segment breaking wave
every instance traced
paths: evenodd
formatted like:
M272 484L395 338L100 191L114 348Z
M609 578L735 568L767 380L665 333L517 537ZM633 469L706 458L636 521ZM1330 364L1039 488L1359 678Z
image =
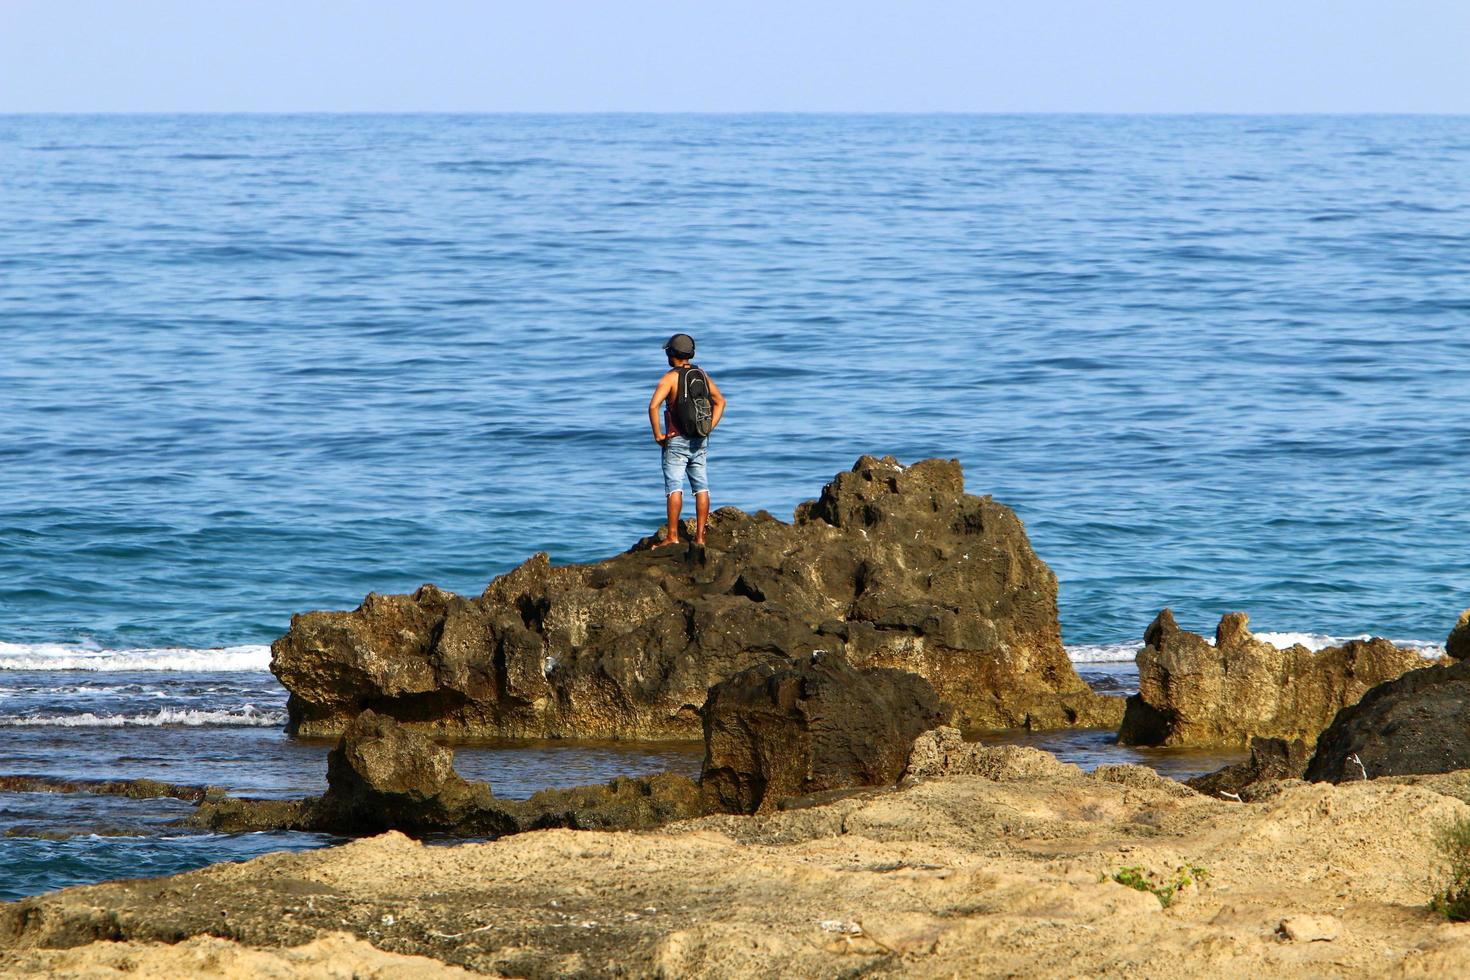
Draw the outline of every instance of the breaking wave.
M1067 645L1066 651L1073 664L1131 662L1143 645L1139 640L1119 643ZM1367 640L1371 635L1337 636L1316 633L1287 631L1254 633L1255 638L1282 649L1300 644L1315 652L1327 647L1340 645L1350 640ZM1424 659L1435 659L1446 654L1443 643L1413 639L1392 641L1396 646L1417 651ZM1206 641L1213 644L1213 637L1205 636Z
M1138 642L1121 642L1123 643L1069 645L1065 647L1067 653L1073 664L1096 663L1132 662L1142 645Z
M1333 636L1315 633L1295 632L1266 632L1253 634L1258 638L1270 643L1279 648L1286 648L1298 643L1313 651L1343 644L1351 640L1367 640L1371 638L1371 634L1361 634L1349 636ZM1414 650L1427 659L1435 659L1445 654L1444 644L1432 641L1395 639L1391 641L1398 647Z
M279 711L260 711L251 704L232 711L164 708L152 713L122 715L87 713L59 716L0 716L0 727L31 727L48 726L71 727L154 727L175 726L194 727L217 726L275 726L284 724L287 715Z
M78 644L0 642L0 670L59 671L69 670L92 671L165 671L232 672L267 671L270 663L270 647L263 645L245 645L210 649L174 648L100 649Z

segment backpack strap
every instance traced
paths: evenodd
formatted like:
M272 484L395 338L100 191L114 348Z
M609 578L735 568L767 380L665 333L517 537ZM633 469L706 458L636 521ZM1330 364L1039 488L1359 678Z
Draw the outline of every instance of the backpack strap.
M692 364L676 369L678 373L678 387L674 394L676 400L685 397L685 393L687 388L687 379L690 374L697 371L702 373L702 369L696 365Z

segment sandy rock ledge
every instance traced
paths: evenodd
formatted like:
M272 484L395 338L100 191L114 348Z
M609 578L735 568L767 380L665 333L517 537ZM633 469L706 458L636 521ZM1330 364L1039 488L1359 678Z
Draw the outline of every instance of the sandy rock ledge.
M994 976L1441 976L1470 974L1468 931L1436 921L1424 907L1434 866L1433 829L1449 819L1470 816L1470 806L1425 786L1370 782L1339 785L1290 782L1257 804L1208 798L1136 766L1111 766L1089 775L1032 749L984 749L943 730L921 736L902 789L767 815L706 817L638 833L550 830L453 847L425 846L395 832L308 854L271 856L169 878L80 887L0 907L0 971L69 970L107 955L110 940L146 945L150 962L188 964L201 937L219 937L222 963L263 951L285 963L274 976L323 975L286 964L291 950L346 932L385 954L422 957L488 975L681 977ZM1169 904L1111 880L1124 867L1163 882L1180 868L1203 869ZM1296 930L1306 941L1283 940L1282 923L1328 922L1336 929Z
M76 949L59 951L39 950L16 956L0 967L0 977L64 977L76 980L104 980L108 978L218 978L222 980L263 980L300 977L321 980L449 980L474 977L478 974L428 958L385 952L351 935L337 932L290 949L256 949L216 937L194 937L177 944L122 942L100 942Z

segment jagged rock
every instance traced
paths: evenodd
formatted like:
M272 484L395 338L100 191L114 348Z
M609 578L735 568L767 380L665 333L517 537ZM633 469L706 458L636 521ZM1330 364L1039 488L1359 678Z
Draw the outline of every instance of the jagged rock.
M328 791L317 803L310 821L318 828L341 833L367 834L396 830L415 835L440 832L464 834L502 834L516 830L516 821L497 806L488 784L466 782L453 768L453 752L369 709L352 722L328 758Z
M291 631L273 644L272 670L289 691L289 730L302 735L334 734L366 707L429 730L484 737L698 738L698 710L709 687L749 667L825 651L844 655L853 665L897 667L927 677L964 727L1117 725L1122 700L1093 694L1080 679L1063 651L1057 619L1055 576L1034 553L1014 512L989 498L967 495L959 463L935 459L904 468L891 458L864 457L796 511L794 524L725 507L712 514L707 546L649 550L649 538L626 553L594 564L553 567L544 553L493 581L479 598L462 598L427 585L411 596L369 596L355 612L314 612L293 617Z
M827 654L753 667L712 688L703 710L706 753L699 782L707 811L749 813L773 811L783 798L804 796L835 789L896 784L905 768L916 736L948 720L948 708L940 704L930 684L918 675L888 668L855 669L841 655Z
M905 784L928 779L973 775L999 782L1020 780L1039 782L1076 775L1078 767L1059 761L1054 755L1034 748L1019 746L990 746L966 741L958 729L946 725L922 733L914 740L903 779Z
M1145 765L1135 764L1104 764L1097 767L1086 776L1095 780L1134 788L1161 791L1177 798L1188 798L1197 795L1195 791Z
M1129 698L1119 734L1119 743L1138 745L1245 745L1252 736L1313 740L1342 707L1356 703L1370 687L1425 665L1415 651L1399 648L1386 639L1354 640L1314 652L1299 644L1283 650L1252 637L1245 612L1222 616L1213 647L1202 636L1179 629L1170 610L1164 609L1145 632L1145 647L1137 654L1140 692Z
M328 791L320 798L287 801L208 798L187 824L227 832L291 828L360 836L394 830L412 835L497 836L535 829L635 829L717 812L745 813L773 809L784 799L858 787L894 785L907 764L915 736L946 719L948 712L922 677L890 668L855 669L839 655L825 654L751 668L712 689L703 710L707 751L700 785L676 774L614 779L606 785L542 791L525 801L496 800L487 783L466 781L453 768L453 752L387 716L368 709L350 723L328 758Z
M318 831L353 836L395 830L411 835L498 836L536 829L640 829L702 814L698 785L686 777L674 774L615 779L607 784L541 791L525 801L495 800L488 783L464 780L453 768L453 752L390 718L367 710L349 725L328 759L328 790L324 796L299 800L258 800L210 797L202 801L197 812L180 823L222 832L239 832L284 829Z
M1291 942L1330 942L1336 940L1342 933L1341 922L1332 915L1301 914L1287 917L1278 924L1277 933L1283 940Z
M67 794L82 793L100 795L115 795L134 799L173 798L197 803L203 800L224 797L225 789L213 786L173 784L145 778L100 780L88 779L70 779L50 776L49 775L0 775L0 792L43 792Z
M1345 782L1387 776L1442 773L1470 768L1470 661L1460 660L1448 665L1437 665L1413 672L1370 690L1358 703L1343 710L1317 739L1316 751L1305 773L1308 781Z
M1464 660L1470 657L1470 608L1460 614L1456 624L1451 631L1446 642L1446 651L1449 656L1457 660Z
M1185 781L1188 786L1207 795L1221 797L1226 796L1243 799L1248 787L1261 783L1291 779L1302 780L1312 753L1312 745L1301 739L1290 740L1275 738L1251 737L1249 745L1249 758L1243 761Z
M328 832L347 833L351 831L316 826L313 822L319 798L282 800L268 799L250 799L225 796L201 801L196 812L179 821L179 825L211 830L220 833L239 833L281 830L309 830L322 829Z
M618 777L606 784L539 791L516 809L521 830L552 828L603 830L650 828L676 820L692 818L703 813L699 787L694 781L683 775L665 773L647 777Z

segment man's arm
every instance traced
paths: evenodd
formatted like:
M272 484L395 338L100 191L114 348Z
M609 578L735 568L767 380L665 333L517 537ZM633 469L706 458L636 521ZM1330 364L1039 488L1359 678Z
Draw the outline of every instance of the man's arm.
M724 413L726 405L726 400L711 377L706 373L706 379L708 383L713 404L713 413L711 423L711 432L717 427Z
M677 372L671 371L665 374L657 386L649 404L649 418L655 441L661 443L665 440L666 436L662 431L662 421L659 409L670 395L677 380Z

